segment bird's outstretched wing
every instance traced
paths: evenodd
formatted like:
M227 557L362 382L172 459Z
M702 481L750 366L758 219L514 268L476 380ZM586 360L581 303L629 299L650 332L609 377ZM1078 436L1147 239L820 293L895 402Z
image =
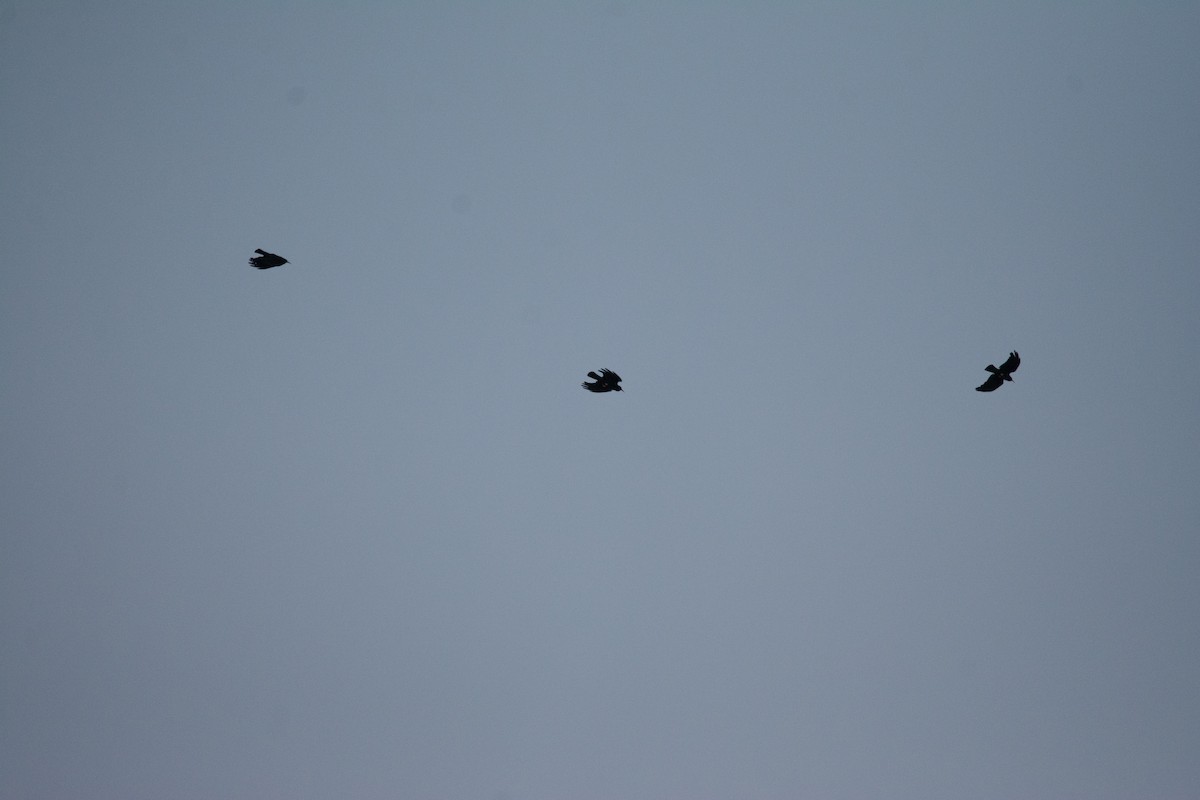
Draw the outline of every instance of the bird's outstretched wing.
M1009 374L1016 371L1020 364L1020 357L1016 351L1011 351L1008 358L1000 367L1000 372L1004 374Z
M261 249L257 249L254 251L260 255L250 258L249 264L258 269L262 270L280 266L288 263L287 259L275 254L267 252Z
M602 379L614 384L620 383L622 379L618 374L610 370L602 368L600 371L601 373Z
M988 378L982 385L976 387L976 391L985 392L989 392L993 391L1003 384L1004 380L1001 374L993 373Z

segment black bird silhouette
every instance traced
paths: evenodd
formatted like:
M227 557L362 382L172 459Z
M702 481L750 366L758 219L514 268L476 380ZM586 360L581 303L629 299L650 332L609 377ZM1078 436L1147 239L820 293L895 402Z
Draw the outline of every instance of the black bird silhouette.
M596 392L623 391L622 387L619 385L622 379L618 374L607 369L601 369L599 375L595 372L589 372L586 374L596 382L590 383L585 382L580 385L589 391Z
M976 387L976 391L985 392L991 392L1001 386L1004 381L1012 381L1011 373L1016 371L1020 364L1020 357L1016 351L1012 351L1006 361L998 368L990 364L984 369L991 374L982 385Z
M262 270L268 269L289 263L287 259L275 254L267 252L261 249L254 250L260 256L252 257L249 261L250 265Z

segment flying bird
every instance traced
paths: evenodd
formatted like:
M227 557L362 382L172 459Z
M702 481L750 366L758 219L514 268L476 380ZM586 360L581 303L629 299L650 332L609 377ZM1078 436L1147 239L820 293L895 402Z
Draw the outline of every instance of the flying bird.
M275 254L267 252L261 249L254 250L259 255L250 259L248 264L261 270L269 269L289 263L287 259Z
M992 375L981 385L976 387L976 391L985 392L991 392L1001 386L1004 381L1012 381L1011 373L1015 372L1020 364L1020 357L1016 351L1012 351L1006 361L998 368L990 364L984 369Z
M601 369L599 374L590 371L586 374L596 382L590 383L585 382L580 385L589 391L596 392L623 391L622 387L619 385L622 379L618 374L607 369Z

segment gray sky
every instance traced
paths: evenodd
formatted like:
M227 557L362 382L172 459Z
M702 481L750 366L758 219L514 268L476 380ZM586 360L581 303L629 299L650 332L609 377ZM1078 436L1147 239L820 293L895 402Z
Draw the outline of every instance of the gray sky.
M596 3L66 3L0 2L0 406L3 454L0 487L0 795L6 798L482 798L486 800L796 798L1189 798L1200 784L1200 542L1200 271L1200 6L1180 3ZM972 391L1013 348L1025 359L1015 381L990 395ZM600 366L623 374L625 394L591 395L578 383ZM259 246L293 262L263 273L245 264Z

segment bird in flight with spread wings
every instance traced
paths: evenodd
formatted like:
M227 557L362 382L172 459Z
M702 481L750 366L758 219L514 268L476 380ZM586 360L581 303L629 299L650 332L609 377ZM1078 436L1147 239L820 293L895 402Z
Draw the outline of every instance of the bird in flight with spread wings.
M622 387L619 385L622 379L618 374L607 369L601 369L599 374L590 371L586 374L596 382L592 383L585 382L580 385L589 391L596 392L623 391Z
M991 392L1001 386L1004 381L1012 381L1011 373L1015 372L1020 364L1020 357L1016 351L1012 351L1006 361L998 368L990 364L984 369L992 375L981 385L976 387L976 391L985 392Z
M256 249L255 252L259 255L250 259L248 264L261 270L269 269L289 263L287 259L275 254L267 252L261 249Z

